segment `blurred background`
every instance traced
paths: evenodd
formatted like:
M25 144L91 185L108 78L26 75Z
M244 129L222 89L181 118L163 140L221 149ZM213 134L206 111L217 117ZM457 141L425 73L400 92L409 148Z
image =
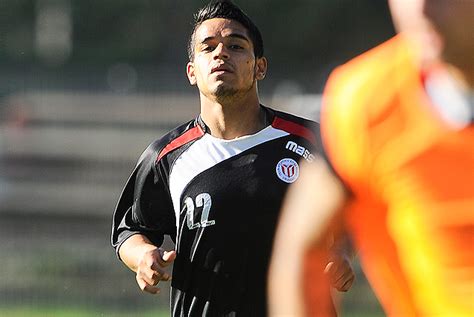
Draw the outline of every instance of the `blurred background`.
M205 1L190 0L0 0L0 316L167 316L169 298L167 284L159 297L142 294L136 285L134 275L117 260L109 242L112 213L122 187L140 154L149 143L177 125L194 117L200 111L197 90L188 84L185 74L187 40L191 31L192 15ZM328 74L335 66L391 37L394 33L385 0L235 0L253 19L262 31L270 70L259 88L263 104L317 120L321 92ZM352 291L342 297L342 316L384 316L356 262L358 277Z

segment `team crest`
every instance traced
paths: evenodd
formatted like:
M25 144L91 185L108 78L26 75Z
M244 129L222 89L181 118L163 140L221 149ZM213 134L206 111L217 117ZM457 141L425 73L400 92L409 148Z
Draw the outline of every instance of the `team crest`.
M287 183L293 183L298 178L299 174L299 167L298 163L294 160L290 158L285 158L280 160L276 166L276 173L279 178L283 181Z

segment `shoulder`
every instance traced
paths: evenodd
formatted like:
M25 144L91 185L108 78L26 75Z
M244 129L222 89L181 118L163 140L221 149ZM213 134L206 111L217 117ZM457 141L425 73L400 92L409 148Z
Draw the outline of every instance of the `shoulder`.
M307 119L291 114L269 108L266 108L273 113L273 119L271 124L273 128L277 129L282 130L290 134L296 135L305 139L313 144L318 143L319 135L319 125L317 122Z
M275 118L280 118L278 119L283 120L291 122L307 127L313 127L318 126L318 123L312 120L307 119L299 116L281 111L276 110L271 108L266 108L273 112Z
M415 82L421 78L419 69L416 60L414 49L403 35L399 35L357 57L333 71L329 78L323 94L321 120L323 137L331 132L348 130L346 134L347 138L353 138L354 134L365 133L360 129L369 129L387 117L387 113L391 112L393 107L398 105L399 95L416 86Z
M171 152L190 142L191 142L204 135L204 131L198 122L198 119L193 119L175 128L150 144L142 154L139 160L139 165L143 160L154 161L158 161Z
M392 114L399 110L401 95L417 87L413 82L419 79L420 73L415 61L415 53L407 40L403 36L399 35L363 54L336 69L330 76L323 95L321 115L321 132L325 151L331 163L344 179L364 179L372 166L371 160L376 157L379 150L378 144L384 144L379 140L384 140L393 133L391 129L385 129L385 123L393 118ZM389 123L388 128L400 124L395 121L395 125Z
M415 54L414 49L405 37L398 35L335 69L331 74L328 80L323 96L323 105L330 104L334 111L341 111L345 113L358 111L362 108L371 107L374 112L376 107L383 107L389 104L389 101L398 93L401 86L405 85L407 77L412 76L416 73L417 69L415 62ZM351 116L344 115L347 118Z

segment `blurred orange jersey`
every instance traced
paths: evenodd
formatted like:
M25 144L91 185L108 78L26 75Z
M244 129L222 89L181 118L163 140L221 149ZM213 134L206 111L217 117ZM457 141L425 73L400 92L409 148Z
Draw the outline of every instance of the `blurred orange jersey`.
M323 140L329 160L335 171L353 194L353 203L345 215L367 276L387 313L397 317L422 316L474 316L474 127L472 123L461 129L451 128L440 116L425 91L421 72L414 61L416 53L402 36L398 36L337 69L330 78L325 93L321 123Z

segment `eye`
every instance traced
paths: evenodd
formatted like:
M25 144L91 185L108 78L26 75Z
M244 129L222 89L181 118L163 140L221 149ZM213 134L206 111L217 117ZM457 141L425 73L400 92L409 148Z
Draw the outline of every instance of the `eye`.
M203 46L201 49L201 51L206 52L212 52L214 49L214 47L210 46Z
M229 46L230 49L235 50L239 50L243 49L243 47L239 45L235 44L233 44Z

